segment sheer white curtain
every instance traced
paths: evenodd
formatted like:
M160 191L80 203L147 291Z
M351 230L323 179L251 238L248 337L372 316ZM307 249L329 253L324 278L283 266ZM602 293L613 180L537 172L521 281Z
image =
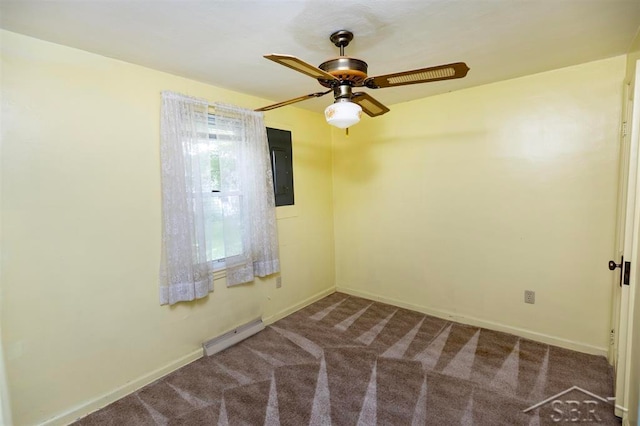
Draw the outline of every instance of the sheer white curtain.
M278 246L272 178L263 114L231 106L216 104L214 116L210 115L207 101L171 92L162 92L161 140L162 200L163 233L160 279L160 304L172 304L204 297L214 288L210 272L225 267L228 286L254 281L254 276L265 276L279 271Z
M207 260L206 235L206 223L203 194L203 157L208 151L210 145L208 119L208 103L204 100L193 98L170 92L162 92L161 140L162 213L163 227L160 278L160 304L172 304L182 301L192 300L206 296L214 287L209 275L210 266Z
M242 255L226 259L227 286L253 281L255 276L263 277L279 271L278 245L272 172L266 130L262 113L223 104L215 104L215 127L218 139L225 142L219 144L220 150L221 193L236 191L240 193L237 204L239 211L225 212L225 221L233 221L233 215L241 216ZM227 242L226 230L230 227L225 226L225 242ZM223 158L234 159L225 162Z

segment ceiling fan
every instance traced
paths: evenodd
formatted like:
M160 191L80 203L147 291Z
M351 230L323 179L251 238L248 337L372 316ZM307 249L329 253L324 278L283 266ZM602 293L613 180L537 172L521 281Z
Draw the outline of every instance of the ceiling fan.
M365 92L354 92L353 88L365 87L371 89L375 89L461 78L465 77L469 69L465 63L460 62L383 75L369 78L367 74L368 64L362 60L350 57L344 55L344 49L353 40L354 34L347 30L341 30L331 34L330 39L340 50L340 56L324 62L316 67L294 56L278 54L265 55L266 58L316 79L323 86L329 90L306 95L267 106L255 111L267 111L309 99L320 97L333 91L335 102L324 111L328 123L340 128L346 128L359 122L362 111L373 118L389 111L387 107Z

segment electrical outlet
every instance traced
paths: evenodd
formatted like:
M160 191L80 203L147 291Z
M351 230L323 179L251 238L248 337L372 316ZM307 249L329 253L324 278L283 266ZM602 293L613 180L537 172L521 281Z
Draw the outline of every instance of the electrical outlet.
M524 302L530 304L535 304L535 292L530 290L525 290L524 297Z
M281 288L282 284L282 279L279 275L277 278L276 276L276 288Z

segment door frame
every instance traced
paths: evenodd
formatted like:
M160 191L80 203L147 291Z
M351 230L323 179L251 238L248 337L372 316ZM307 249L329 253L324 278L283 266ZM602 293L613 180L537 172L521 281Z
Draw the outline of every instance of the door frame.
M627 261L631 260L631 268L628 285L620 285L620 275L614 274L612 300L612 321L611 325L612 343L609 353L609 361L614 366L615 376L615 414L623 419L623 424L627 421L629 404L631 349L631 339L633 331L633 303L638 282L638 272L640 249L640 180L639 165L640 127L640 60L636 68L636 85L631 99L630 83L626 82L624 87L623 116L620 160L618 210L618 222L616 232L616 263L624 256ZM624 264L619 270L619 274L624 274Z

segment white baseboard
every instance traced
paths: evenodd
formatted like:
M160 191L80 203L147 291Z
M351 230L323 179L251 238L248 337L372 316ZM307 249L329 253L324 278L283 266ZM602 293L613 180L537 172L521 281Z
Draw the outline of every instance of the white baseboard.
M271 324L301 309L327 296L336 292L336 288L337 287L333 286L314 295L293 306L280 311L268 317L263 318L263 322L267 325Z
M338 286L335 291L376 301L419 312L436 317L469 325L507 333L523 337L532 340L580 352L607 357L608 353L608 348L594 346L521 328L473 317L462 315L448 311L428 307L414 304L378 295L364 291L352 289L346 287Z
M100 396L76 406L41 423L40 426L58 426L67 425L77 420L126 396L168 374L202 357L204 351L200 348L164 366L123 385Z
M60 426L67 425L134 392L139 389L178 369L202 357L204 349L200 348L162 367L140 377L100 396L85 402L74 407L39 424L39 426ZM314 295L291 307L285 309L267 318L262 319L264 324L270 324L327 296L335 292L335 287L331 287Z
M586 353L607 356L608 349L594 346L520 328L472 317L465 316L448 311L417 305L359 290L339 286L329 288L314 295L293 306L284 309L269 317L263 318L264 324L271 324L337 291L342 293L377 301L404 308L452 321L516 335L540 342ZM202 349L198 349L166 365L98 397L83 403L41 423L40 426L59 426L66 425L111 403L202 357L203 353Z

